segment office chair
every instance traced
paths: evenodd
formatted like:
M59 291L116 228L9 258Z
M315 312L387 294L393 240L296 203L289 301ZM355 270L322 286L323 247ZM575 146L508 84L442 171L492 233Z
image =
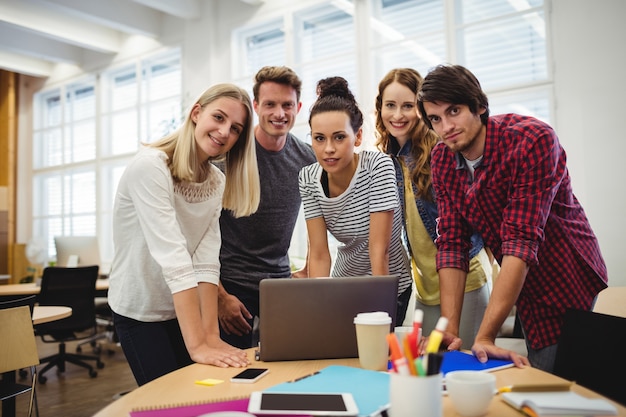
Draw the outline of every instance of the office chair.
M36 295L30 295L28 296L16 296L8 298L4 296L0 302L0 309L4 309L23 306L28 306L32 317L34 306L36 302Z
M21 394L30 392L28 415L32 417L33 405L36 411L36 415L39 416L36 397L36 390L37 372L35 366L39 364L39 360L32 320L31 310L27 304L16 307L5 308L6 304L4 302L0 307L0 345L0 374L8 373L12 377L3 380L0 386L0 397L1 401L12 399ZM31 367L31 380L29 385L19 384L14 381L14 372L25 367Z
M590 311L568 309L565 315L561 334L558 344L553 373L599 393L626 406L626 390L622 384L616 383L617 379L626 374L626 357L623 352L626 344L626 318L603 314Z
M82 351L82 347L87 344L91 345L93 352L99 355L102 351L102 346L97 341L105 340L104 344L109 346L107 350L109 355L113 355L116 352L110 348L110 344L117 344L119 341L114 327L112 311L109 305L106 297L96 297L95 302L96 320L99 330L97 334L93 336L88 340L83 341L76 346L76 352L81 353Z
M97 376L97 372L86 360L94 360L98 369L104 368L99 356L67 353L66 348L66 342L75 341L91 338L97 331L95 308L94 304L96 279L98 278L98 266L85 266L76 268L54 267L48 267L44 269L38 303L43 306L68 306L72 308L72 315L67 318L35 326L36 331L44 343L59 343L58 353L41 359L41 364L46 363L45 367L39 372L39 382L43 384L48 380L43 374L56 365L59 372L65 372L65 363L69 362L86 368L89 372L89 376L93 378Z

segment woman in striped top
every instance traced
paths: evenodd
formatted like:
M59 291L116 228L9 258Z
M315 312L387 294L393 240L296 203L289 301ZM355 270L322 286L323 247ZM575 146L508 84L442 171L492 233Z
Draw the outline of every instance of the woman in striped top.
M400 278L396 322L399 326L404 320L411 291L411 281L407 254L401 240L402 228L402 215L395 182L395 170L390 157L380 152L364 151L356 153L354 148L361 145L363 116L344 78L332 77L317 82L318 98L311 109L309 123L311 128L312 146L318 162L305 167L300 171L299 182L309 240L309 277L371 275L395 275ZM341 243L331 272L331 260L327 231Z

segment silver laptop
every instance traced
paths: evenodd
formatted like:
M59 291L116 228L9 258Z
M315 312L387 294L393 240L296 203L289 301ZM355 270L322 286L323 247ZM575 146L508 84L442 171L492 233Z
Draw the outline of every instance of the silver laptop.
M263 361L275 361L358 357L355 328L353 322L354 317L360 312L383 311L388 312L392 318L390 330L394 328L397 306L398 276L361 276L355 277L302 279L263 279L260 284L259 359Z

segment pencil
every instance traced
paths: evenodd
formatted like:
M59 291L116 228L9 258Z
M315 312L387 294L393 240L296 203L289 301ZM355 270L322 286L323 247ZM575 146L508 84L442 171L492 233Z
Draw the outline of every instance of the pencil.
M499 388L498 393L510 392L550 392L565 391L569 391L573 382L567 382L565 383L558 383L536 384L520 384L507 386Z

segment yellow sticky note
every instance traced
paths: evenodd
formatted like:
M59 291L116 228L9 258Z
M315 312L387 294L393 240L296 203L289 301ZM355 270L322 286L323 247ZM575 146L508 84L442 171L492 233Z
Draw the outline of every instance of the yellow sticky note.
M216 379L207 378L209 379L199 380L195 381L196 384L202 385L213 386L221 383L225 381L217 379Z

